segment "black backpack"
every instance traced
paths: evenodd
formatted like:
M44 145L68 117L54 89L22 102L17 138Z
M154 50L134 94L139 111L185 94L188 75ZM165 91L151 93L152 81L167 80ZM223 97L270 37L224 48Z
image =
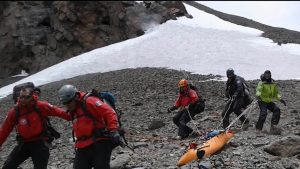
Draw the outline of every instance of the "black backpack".
M40 88L35 86L33 83L34 82L27 82L14 86L13 91L13 100L15 104L17 102L17 98L19 97L20 92L22 88L29 88L33 89L33 91L40 94L41 92Z
M203 112L205 108L205 101L207 101L200 96L198 88L191 83L189 83L189 88L195 91L196 92L199 99L199 100L195 106L196 114Z
M19 97L20 92L22 88L30 88L34 89L35 87L35 85L31 82L27 82L14 86L13 91L13 100L16 104L17 100L18 96Z
M241 81L243 85L244 89L244 93L243 100L244 98L244 103L242 107L245 108L252 103L253 99L251 98L250 93L249 87L244 78L243 78L239 76L238 77Z

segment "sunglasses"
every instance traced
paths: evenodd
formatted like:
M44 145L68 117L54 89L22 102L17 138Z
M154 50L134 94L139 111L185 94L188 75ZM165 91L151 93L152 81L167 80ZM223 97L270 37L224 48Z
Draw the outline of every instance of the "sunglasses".
M33 97L30 95L24 95L19 97L19 98L23 100L27 100Z

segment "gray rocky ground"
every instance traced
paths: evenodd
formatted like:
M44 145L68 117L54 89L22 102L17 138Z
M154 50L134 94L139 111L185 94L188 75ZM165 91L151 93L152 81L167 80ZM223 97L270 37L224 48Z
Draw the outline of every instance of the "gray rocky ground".
M176 168L176 162L185 151L189 143L193 141L200 143L204 141L202 136L197 138L189 138L186 140L173 140L178 130L172 121L173 114L166 113L167 108L173 104L177 96L177 84L180 79L187 76L200 90L201 95L206 99L206 108L204 112L196 116L194 123L188 123L191 127L204 133L212 129L217 129L220 123L220 114L225 104L223 93L224 87L224 82L220 81L208 81L215 76L207 76L191 74L173 70L156 68L140 68L136 69L128 69L104 73L91 74L48 84L41 87L42 91L42 99L48 100L50 103L61 106L58 101L57 93L59 88L63 85L68 83L73 84L81 90L86 91L92 88L96 88L110 91L116 94L117 100L117 105L124 113L122 121L127 131L127 136L131 146L135 147L135 153L126 148L117 147L113 152L112 159L112 168L143 169L169 169ZM299 113L300 109L300 81L288 80L290 81L278 81L280 90L284 99L287 101L287 108L280 103L278 103L282 111L280 125L283 130L282 135L272 135L268 133L270 118L273 113L269 113L262 138L255 134L254 125L258 117L258 109L256 105L249 114L251 125L246 131L239 131L232 140L222 151L206 160L201 163L209 168L223 169L263 169L267 168L278 169L295 169L300 168L299 140L300 130L300 117ZM49 169L71 169L74 156L74 150L71 135L71 124L60 119L52 118L53 125L62 133L62 137L54 142L49 161ZM0 166L2 166L9 153L16 144L15 139L15 134L13 131L10 136L0 150ZM8 109L13 106L12 96L0 100L0 105L1 111L0 120L2 123ZM258 81L248 81L252 95ZM30 159L20 166L24 169L33 167ZM195 162L181 168L197 168L199 162ZM234 125L234 128L241 127L239 122ZM233 113L231 119L236 117Z

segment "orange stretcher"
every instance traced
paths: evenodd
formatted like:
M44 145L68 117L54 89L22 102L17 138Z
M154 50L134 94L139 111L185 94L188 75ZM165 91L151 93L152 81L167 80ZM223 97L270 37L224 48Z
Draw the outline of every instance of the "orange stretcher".
M231 131L229 130L227 131L221 132L220 134L203 143L202 145L198 147L194 144L195 145L190 145L187 152L181 157L177 163L177 166L180 167L189 163L195 160L200 160L210 156L217 152L223 148L225 144L227 144L234 135L235 134Z

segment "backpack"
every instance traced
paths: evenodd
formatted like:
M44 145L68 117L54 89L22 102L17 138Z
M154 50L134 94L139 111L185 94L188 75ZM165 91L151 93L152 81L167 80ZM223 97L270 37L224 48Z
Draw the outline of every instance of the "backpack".
M34 109L38 114L40 118L41 121L42 119L43 126L43 130L41 134L41 136L44 136L48 138L47 143L51 144L54 139L56 139L60 138L60 133L55 130L52 126L48 117L45 118L46 121L43 120L42 114L40 110L36 104L35 102L34 107ZM15 114L16 118L15 123L15 127L18 123L18 121L20 114L18 106L16 105L14 109L15 109ZM23 139L19 133L17 133L16 140L20 143L24 142L23 141Z
M92 89L92 91L85 94L85 95L81 104L81 107L84 113L84 115L91 119L93 122L94 126L96 126L97 122L97 120L88 110L86 106L86 99L91 96L97 97L98 98L102 101L108 103L110 107L111 106L115 113L116 113L119 126L118 130L120 135L123 139L125 143L125 144L128 148L128 144L127 141L125 137L125 131L122 127L122 124L120 120L122 114L123 114L121 110L116 109L114 103L115 105L115 97L109 92L99 92L95 89ZM106 137L110 138L111 136L108 130L100 129L99 130L95 130L93 136L93 141L96 142L96 138L99 137ZM72 132L73 141L75 142L74 129ZM72 115L72 122L74 119L74 115ZM119 146L117 145L113 146L115 147ZM111 103L113 106L110 105Z
M100 99L102 101L110 105L114 110L116 109L115 105L116 99L114 95L112 93L108 92L99 92L98 96Z
M41 92L40 88L36 87L33 83L34 82L27 82L14 86L13 91L13 100L15 104L17 102L17 98L19 97L20 92L22 88L30 88L35 92L39 93Z
M243 85L244 89L244 95L243 100L244 98L244 103L242 107L245 108L252 103L253 99L251 98L250 93L249 87L244 78L240 77L238 77L241 81Z
M60 133L52 127L50 120L47 116L46 118L45 116L46 122L44 122L43 131L42 135L47 137L48 138L47 142L50 143L55 139L61 138L60 137ZM36 91L39 93L42 91L32 83L34 82L27 82L14 86L13 91L13 99L14 103L17 103L17 98L19 97L21 89L24 88L29 88L33 89L34 93ZM35 102L34 106L34 110L38 113L42 121L43 119L42 114ZM15 125L17 125L19 116L19 110L17 106L17 105L15 106L16 118ZM19 134L17 134L17 140L18 142L23 140Z
M196 105L195 107L196 113L197 114L203 112L205 108L205 101L207 101L200 96L198 88L191 83L189 83L189 87L190 89L195 91L199 99L199 100Z
M27 82L14 86L13 91L13 100L16 104L17 100L18 96L19 97L20 92L22 88L30 88L34 89L35 87L33 83L31 82Z

